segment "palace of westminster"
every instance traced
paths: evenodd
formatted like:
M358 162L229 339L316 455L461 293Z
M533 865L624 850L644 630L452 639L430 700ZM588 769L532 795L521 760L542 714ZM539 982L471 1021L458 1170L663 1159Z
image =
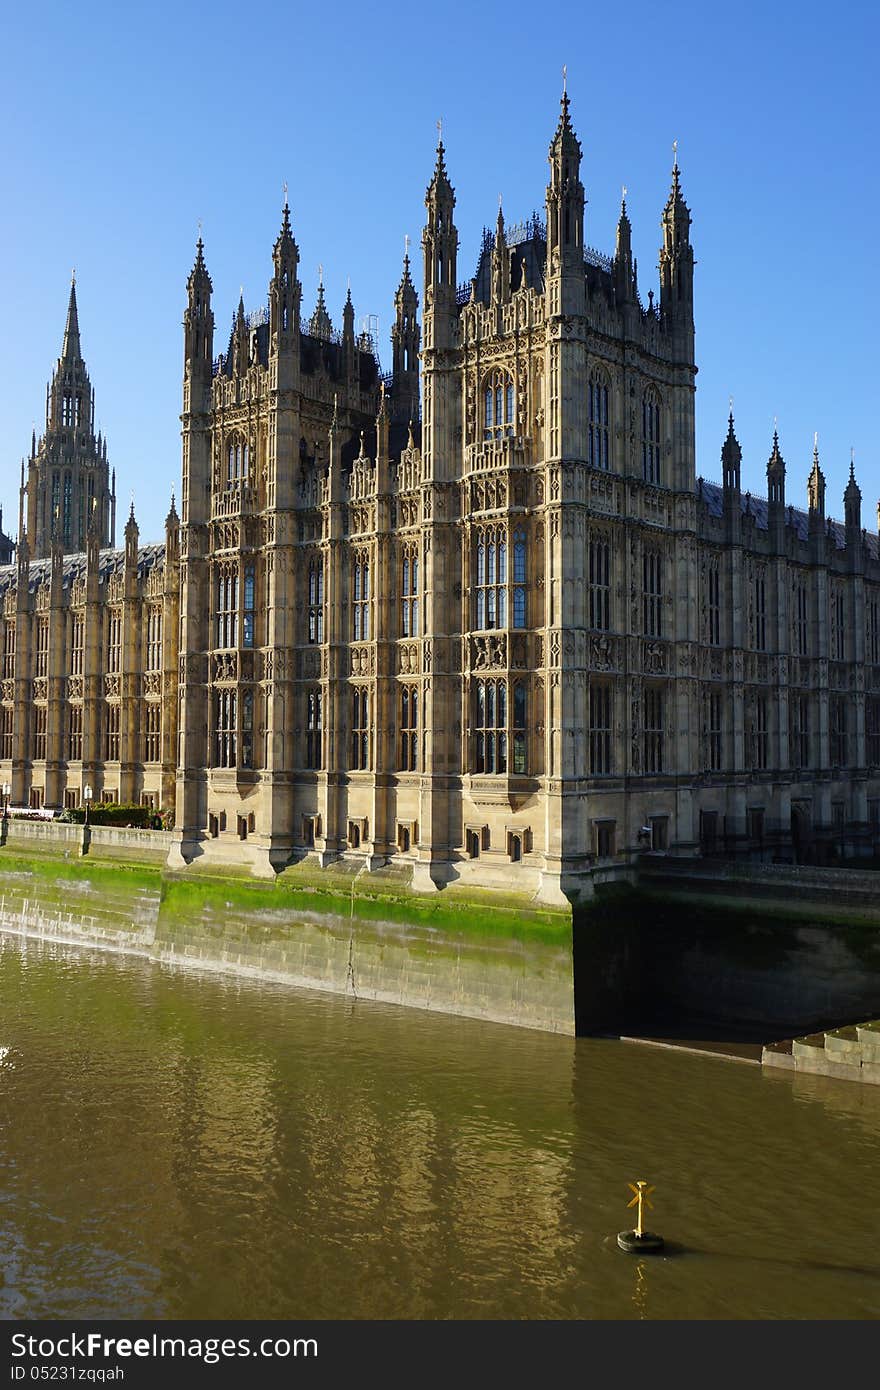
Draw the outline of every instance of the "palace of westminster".
M373 869L397 861L420 890L451 881L520 890L547 902L588 889L594 873L647 847L683 856L723 849L791 859L821 853L837 842L872 848L880 832L880 560L877 536L861 529L861 494L851 471L840 522L829 520L818 450L814 451L806 512L786 500L786 467L775 435L767 465L767 500L743 494L733 416L721 452L721 485L695 476L694 252L677 163L662 217L659 296L641 300L624 202L612 257L585 248L581 154L565 94L550 151L545 217L485 234L474 279L458 284L455 202L441 141L426 198L422 323L408 255L394 302L391 373L382 376L371 336L356 332L350 294L334 331L320 287L315 312L303 319L298 251L285 201L265 306L247 316L241 301L225 350L215 350L212 285L199 240L185 305L180 516L172 500L163 542L141 546L133 506L117 550L115 486L80 345L76 291L72 286L62 349L47 395L45 430L22 465L18 545L0 533L0 773L14 806L76 808L87 785L98 801L136 802L174 813L172 863L234 861L267 875L306 855L325 866L343 856Z

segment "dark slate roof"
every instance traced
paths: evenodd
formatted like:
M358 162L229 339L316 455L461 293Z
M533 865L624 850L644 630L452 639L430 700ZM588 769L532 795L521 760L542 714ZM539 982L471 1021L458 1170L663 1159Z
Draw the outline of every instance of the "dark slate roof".
M706 503L710 515L720 519L723 515L723 487L699 477L697 483L697 494ZM741 509L744 515L748 509L754 518L759 530L768 530L768 504L767 499L746 493L741 495ZM786 525L794 531L799 540L807 541L809 533L809 515L807 511L787 505L785 509ZM837 520L831 519L826 522L838 550L845 550L845 525ZM880 552L877 535L863 531L863 538L869 555L876 558Z
M138 551L138 576L143 577L164 563L165 543L156 543L140 547ZM124 569L125 550L107 548L99 551L99 577L102 582ZM63 586L70 587L76 580L86 578L86 553L82 553L65 555L63 561ZM51 575L51 558L32 560L29 569L29 589L32 593L40 585L49 583ZM0 595L17 586L18 569L17 564L0 567Z
M511 291L521 289L523 266L525 266L528 285L543 294L545 286L546 239L533 224L528 228L533 234L524 239L507 240L507 248L511 253ZM474 281L474 298L487 306L491 300L491 263L495 237L485 228Z

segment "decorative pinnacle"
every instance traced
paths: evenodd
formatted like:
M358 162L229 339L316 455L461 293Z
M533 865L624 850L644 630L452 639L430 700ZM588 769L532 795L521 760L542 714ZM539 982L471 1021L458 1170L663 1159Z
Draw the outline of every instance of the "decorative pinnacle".
M284 181L282 186L283 192L283 208L287 211L289 206L288 201L288 186L287 181Z

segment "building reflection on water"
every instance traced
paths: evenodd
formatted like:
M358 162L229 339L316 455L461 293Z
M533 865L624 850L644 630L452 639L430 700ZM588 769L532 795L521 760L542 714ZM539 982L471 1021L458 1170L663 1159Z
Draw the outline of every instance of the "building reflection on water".
M880 1269L864 1213L880 1131L880 1092L818 1077L763 1074L758 1067L600 1040L578 1040L238 981L184 974L148 963L0 937L0 998L4 1003L0 1074L0 1182L9 1199L0 1205L0 1312L3 1316L499 1318L874 1317L880 1302ZM646 1261L619 1252L615 1233L631 1223L627 1183L639 1177L657 1184L650 1224L668 1240L669 1255Z

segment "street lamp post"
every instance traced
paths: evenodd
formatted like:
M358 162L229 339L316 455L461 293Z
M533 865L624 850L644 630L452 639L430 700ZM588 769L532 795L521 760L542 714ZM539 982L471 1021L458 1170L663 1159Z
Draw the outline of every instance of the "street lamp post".
M85 804L85 825L89 826L89 818L90 804L93 793L90 785L85 785L82 790L82 797Z

